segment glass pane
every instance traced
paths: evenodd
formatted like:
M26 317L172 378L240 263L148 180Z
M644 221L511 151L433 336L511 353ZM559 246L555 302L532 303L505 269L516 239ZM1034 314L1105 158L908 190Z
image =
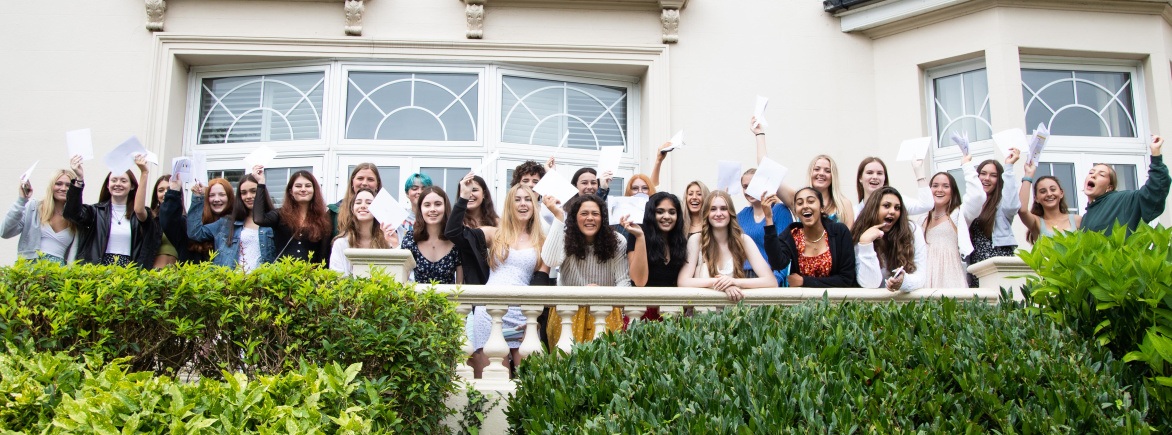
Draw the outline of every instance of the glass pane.
M1043 162L1039 162L1037 170L1035 174L1035 178L1047 175L1055 176L1059 181L1059 185L1063 191L1066 204L1070 213L1077 214L1079 209L1078 200L1078 182L1075 177L1074 167L1074 163Z
M956 182L959 191L963 198L966 190L966 183L964 182L964 178L963 169L959 168L954 169L946 171L952 175Z
M1115 169L1118 181L1117 190L1133 190L1138 188L1137 169L1136 165L1132 164L1110 164Z
M324 98L324 72L213 78L202 80L199 125L199 144L304 140L320 139L321 115Z
M461 179L471 171L471 168L449 167L422 167L421 173L431 178L433 185L441 187L452 201L455 196Z
M504 76L502 86L502 140L510 143L561 146L584 149L597 149L602 146L615 145L626 146L627 118L627 93L625 88L559 81Z
M475 74L464 74L372 72L350 72L348 78L346 139L469 141L476 139L477 125L479 76Z
M296 172L303 170L312 172L312 167L305 167L265 168L266 187L275 207L280 207L283 203L286 188L289 181L289 177Z
M623 196L625 193L625 178L619 177L614 177L611 181L608 186L610 190L609 196Z
M933 79L934 100L936 123L937 141L940 147L953 146L950 138L954 132L965 134L974 142L992 138L987 80L985 68Z
M400 177L400 167L396 166L376 166L378 170L380 180L382 181L383 187L386 190L398 201L402 187L399 183ZM346 183L350 178L350 174L352 174L356 165L348 165L346 173ZM344 186L344 189L349 189L349 186Z
M1124 72L1022 69L1022 84L1027 126L1031 130L1040 123L1047 125L1054 135L1094 137L1136 137L1136 132L1131 81L1131 74Z
M233 188L237 187L241 178L245 175L245 171L241 169L242 170L208 170L208 179L211 180L217 178L223 178L229 181Z

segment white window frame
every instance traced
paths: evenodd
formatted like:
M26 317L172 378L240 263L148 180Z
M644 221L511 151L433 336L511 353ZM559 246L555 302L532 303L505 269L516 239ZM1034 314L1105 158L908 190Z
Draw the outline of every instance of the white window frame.
M934 83L935 79L982 69L986 69L986 78L990 75L984 57L977 59L971 60L930 69L925 72L925 107L927 111L929 130L933 138L934 146L930 147L931 159L939 171L958 168L963 157L958 147L952 146L948 143L936 144L939 133L937 129L936 100ZM990 139L970 143L970 153L974 155L987 154L992 154L994 147L994 142ZM997 101L990 96L989 110L994 111L997 106ZM993 129L994 134L998 131Z

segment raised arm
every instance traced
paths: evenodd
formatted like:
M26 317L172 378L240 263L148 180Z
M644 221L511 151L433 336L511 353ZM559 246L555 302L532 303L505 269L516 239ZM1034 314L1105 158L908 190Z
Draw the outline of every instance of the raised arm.
M763 158L767 156L767 150L764 127L756 123L755 115L750 122L750 130L755 136L756 144L757 164L759 165ZM796 190L783 182L777 191L777 194L783 204L787 206L791 206Z
M1018 216L1029 231L1035 234L1039 233L1039 219L1029 211L1032 204L1031 195L1034 185L1034 176L1036 172L1036 167L1034 164L1026 163L1023 169L1023 176L1018 193L1020 205L1018 212Z
M1163 139L1159 136L1153 134L1151 148L1151 162L1149 168L1148 179L1139 191L1140 218L1148 222L1155 220L1162 214L1165 208L1171 182L1168 169L1162 159L1162 149Z
M150 218L146 205L148 192L153 195L154 193L149 187L148 181L150 176L149 165L146 161L145 156L140 154L135 157L135 163L140 171L140 184L133 199L134 203L133 208L135 214L139 222L143 222Z
M971 222L979 216L984 203L987 199L987 195L984 191L978 176L976 167L977 163L971 162L971 156L965 156L962 165L963 175L966 186L961 206L962 214L967 222Z
M66 199L63 210L63 217L77 225L84 228L90 228L94 225L95 217L95 212L92 206L82 205L82 196L84 187L82 159L80 156L73 156L71 160L71 167L77 175L75 182L71 182L68 190Z
M163 232L170 241L177 246L182 241L188 239L187 234L187 223L184 219L182 213L182 208L183 200L181 191L175 189L175 182L171 181L171 188L165 192L163 201L159 207L159 214L158 219Z
M10 209L2 223L0 223L0 237L6 239L14 237L23 231L23 220L25 209L29 201L29 195L25 194L24 182L22 182L21 190L21 194Z
M917 179L917 191L915 197L905 197L904 205L907 210L909 215L917 215L927 213L933 208L934 204L928 180L925 174L924 162L921 158L912 162L913 171ZM857 218L858 210L855 210L854 216Z
M667 156L667 152L664 152L663 149L671 145L670 140L659 147L656 156L656 160L651 173L652 187L656 187L660 185L660 173L663 162Z
M202 221L202 215L204 207L204 202L202 197L197 195L192 197L192 203L190 207L186 218L187 228L186 235L189 241L204 242L213 241L216 234L221 228L225 219L219 219L211 223L205 225Z
M1013 214L1017 213L1022 205L1018 194L1020 182L1016 176L1014 167L1020 156L1020 151L1013 147L1006 159L1002 176L1003 185L1002 192L1002 201L999 205L1000 210L1012 221Z
M564 222L555 219L542 247L541 253L542 261L551 268L560 266L564 260L565 256L564 240L565 230Z
M271 208L271 202L262 200L268 196L264 168L260 166L254 166L252 173L257 181L256 199L252 212L253 216L253 220L257 225L265 227L274 227L278 226L280 221L279 214L279 209Z

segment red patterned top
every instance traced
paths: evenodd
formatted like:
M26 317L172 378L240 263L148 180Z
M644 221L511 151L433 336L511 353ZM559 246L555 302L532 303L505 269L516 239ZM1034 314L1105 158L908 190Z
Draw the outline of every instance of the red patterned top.
M832 258L829 249L818 255L814 256L807 256L803 254L805 250L805 238L800 228L794 228L791 233L796 245L798 253L799 275L821 278L830 276L832 268Z

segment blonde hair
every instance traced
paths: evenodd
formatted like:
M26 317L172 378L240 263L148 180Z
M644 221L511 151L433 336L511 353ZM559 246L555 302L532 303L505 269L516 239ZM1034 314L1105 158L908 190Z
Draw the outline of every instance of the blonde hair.
M55 205L53 194L53 189L56 182L60 177L65 176L72 180L78 178L75 172L70 169L59 169L53 173L43 199L41 203L38 207L38 211L41 223L44 225L48 225L54 213ZM66 218L67 228L72 232L74 228L74 224Z
M732 201L730 195L722 190L713 191L705 197L702 209L706 214L710 212L714 198L722 198L729 209L729 222L726 228L728 235L727 240L729 251L732 256L733 270L733 278L745 278L744 264L748 257L741 237L743 232L732 209ZM708 270L709 276L714 277L719 275L718 266L721 248L715 240L709 219L705 218L700 235L700 247L702 256Z
M350 248L354 248L358 247L361 236L359 233L359 223L353 212L353 205L358 193L365 192L375 196L376 194L373 190L366 188L362 188L356 192L345 196L339 211L338 220L338 225L339 233L333 240L338 240L345 237ZM390 247L384 236L378 221L374 220L367 236L370 237L370 248L375 249L389 249Z
M492 240L488 260L491 269L495 269L504 263L508 258L510 245L518 239L521 234L528 234L537 255L537 269L544 265L541 259L541 250L545 237L541 226L538 208L540 204L537 200L537 195L527 186L523 184L516 184L508 190L505 199L500 224ZM533 202L530 219L526 222L519 221L516 216L515 201L512 199L521 193L528 194Z
M683 204L682 212L683 216L685 236L691 227L691 214L687 207L687 191L694 185L700 189L701 195L702 208L700 211L701 220L704 220L705 211L703 208L703 203L708 197L710 192L706 185L699 180L690 182L686 187L684 193L680 198Z
M825 159L829 164L831 172L831 176L826 199L827 204L824 205L824 210L833 209L838 221L844 224L849 228L854 220L853 208L851 204L840 191L835 184L839 179L839 175L835 161L829 155L821 154L814 157L810 162L808 169L808 176L812 173L816 162L821 159Z

